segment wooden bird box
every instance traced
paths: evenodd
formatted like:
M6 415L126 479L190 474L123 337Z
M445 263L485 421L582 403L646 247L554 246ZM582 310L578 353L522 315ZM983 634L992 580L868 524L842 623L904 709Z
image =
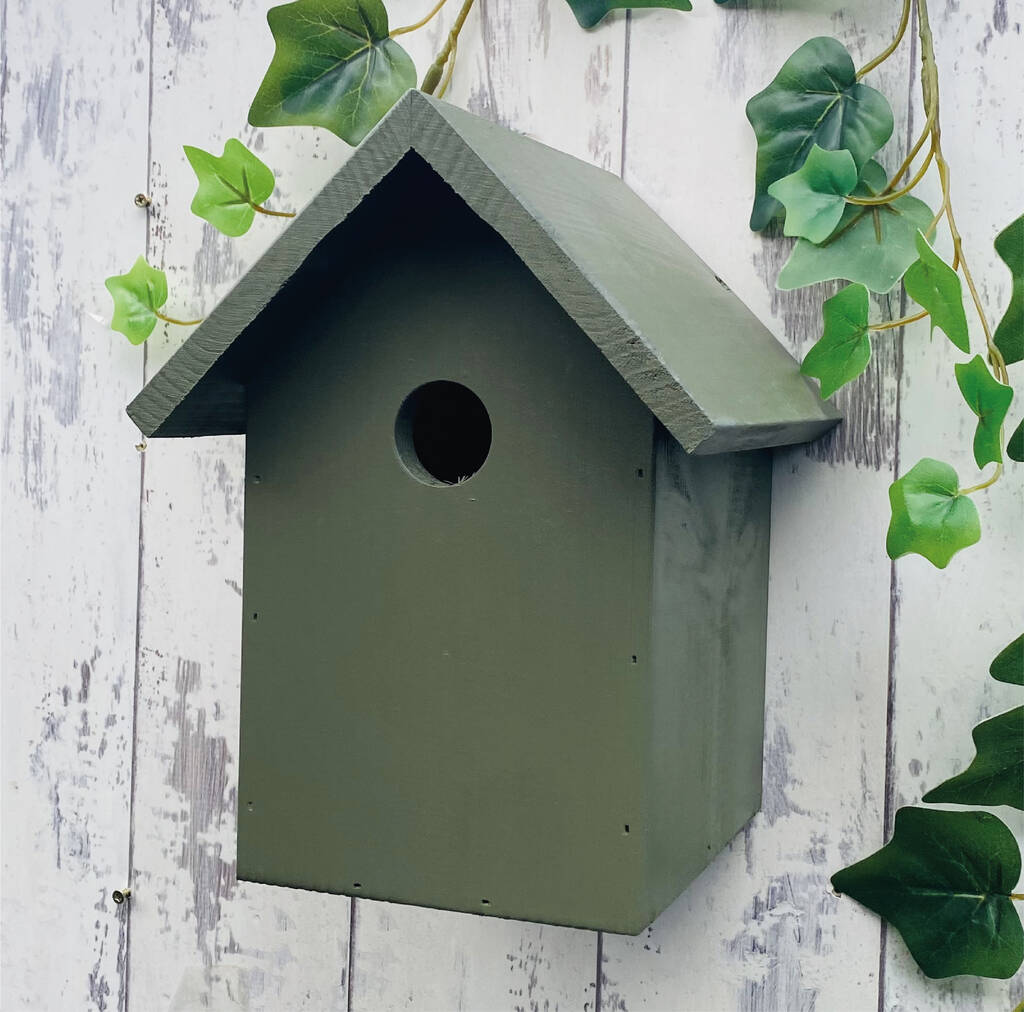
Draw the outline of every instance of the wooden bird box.
M415 91L403 98L335 176L130 405L129 413L148 437L247 434L237 870L241 879L516 918L636 934L678 895L757 809L760 801L772 446L810 440L837 423L785 350L683 242L617 177Z

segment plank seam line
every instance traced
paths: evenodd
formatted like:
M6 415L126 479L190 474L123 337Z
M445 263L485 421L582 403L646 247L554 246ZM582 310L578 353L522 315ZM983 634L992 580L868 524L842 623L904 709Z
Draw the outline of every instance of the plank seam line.
M144 573L145 453L140 451L137 582L131 740L128 859L127 881L130 888L134 883L135 823L137 787L138 745L137 731L141 674L141 634ZM154 48L156 0L150 0L149 35L149 70L147 110L146 177L146 193L150 195L152 186L152 130L154 99ZM130 1000L131 942L132 907L129 902L125 915L125 949L120 1012L128 1012ZM151 213L147 208L145 223L145 249L147 262L151 254ZM142 345L142 383L145 384L148 365L148 344Z
M632 10L627 8L624 19L623 84L620 144L620 161L619 174L620 178L625 179L628 119L629 93L630 50L632 23Z
M6 145L5 141L8 136L7 125L7 107L6 94L9 81L9 64L7 44L8 33L7 28L7 0L3 0L2 7L0 7L0 165L7 167Z
M897 644L897 623L899 610L897 570L895 562L891 560L889 568L889 616L887 665L885 755L883 813L883 837L891 833L895 790L895 746L894 723L895 699L895 675ZM901 408L902 379L904 359L903 342L905 328L901 328L895 344L896 368L895 431L892 478L897 481L900 472ZM905 144L908 151L913 142L915 113L914 100L914 87L917 52L917 10L913 7L910 27L910 55L908 71L908 97ZM877 1012L885 1012L885 994L888 939L888 924L882 919L879 930L879 962L877 1004ZM901 290L899 314L901 318L907 314L907 294Z
M352 1012L353 1008L354 984L354 964L356 929L356 915L357 901L353 896L350 901L349 931L347 961L347 974L346 985L347 993L346 1004L347 1012Z

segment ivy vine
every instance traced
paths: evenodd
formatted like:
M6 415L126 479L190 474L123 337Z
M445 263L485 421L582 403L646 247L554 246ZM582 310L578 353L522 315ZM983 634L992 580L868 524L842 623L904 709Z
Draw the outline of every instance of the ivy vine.
M894 41L857 72L851 54L834 38L811 39L790 56L770 85L748 102L747 115L757 137L756 192L750 225L758 231L783 218L783 234L798 239L776 282L781 290L841 279L849 283L822 303L823 335L803 359L802 372L819 380L823 398L856 379L869 365L872 339L925 318L961 353L970 356L971 344L963 284L983 339L983 352L954 365L955 380L968 408L977 417L972 451L979 470L994 464L991 475L966 488L950 464L925 457L892 483L886 550L892 560L918 553L939 569L982 537L980 517L972 497L993 486L1003 475L1005 457L1021 460L1021 425L1007 442L1004 427L1013 397L1007 366L1024 358L1024 215L1012 223L995 239L996 252L1012 272L1012 302L993 332L969 267L954 212L949 167L942 150L939 82L927 0L904 0ZM881 850L832 876L833 886L878 913L898 930L922 970L933 978L969 974L1007 979L1024 962L1024 931L1013 903L1024 895L1012 892L1020 875L1021 857L1013 834L997 816L984 811L956 812L904 807L897 812L892 837ZM977 725L973 734L977 756L966 770L923 795L922 802L1024 809L1024 709L1023 705ZM915 12L920 42L924 127L902 163L889 175L875 157L893 133L893 115L886 97L862 81L899 49ZM906 297L920 308L900 319L870 322L870 292L888 294L901 283ZM1024 684L1024 658L1019 637L991 664L993 677ZM939 207L933 210L912 194L933 168L942 191ZM949 264L935 250L940 227L947 232L953 253Z
M822 302L823 335L804 358L801 370L818 381L824 398L861 376L870 361L872 341L924 318L968 359L954 365L956 384L977 421L972 445L975 464L993 472L966 488L950 464L925 457L894 481L889 492L891 514L885 547L891 559L917 553L940 569L983 536L975 498L1002 478L1006 458L1024 460L1024 419L1007 440L1004 427L1014 399L1007 367L1024 359L1024 214L995 237L995 250L1012 275L1011 302L992 329L968 263L954 213L949 167L942 149L939 78L926 0L904 0L893 42L859 70L845 46L835 38L811 38L787 59L774 79L745 108L758 144L750 228L760 232L777 222L796 242L776 282L781 290L839 280L848 284ZM1024 962L1024 931L1013 902L1024 898L1013 891L1021 871L1021 855L1010 829L990 812L903 807L896 814L892 837L882 849L832 876L833 887L875 911L898 930L924 973L934 978L966 973L1005 979ZM413 61L395 39L423 27L441 12L448 0L441 0L417 23L392 29L382 0L295 0L267 12L276 49L247 117L252 126L321 126L356 146L417 78ZM241 236L258 216L293 217L294 213L265 207L276 185L272 171L238 140L228 139L220 157L193 146L183 148L199 184L190 210L226 235ZM967 769L924 794L923 803L1024 808L1024 705L980 723L972 732L977 755ZM899 50L915 15L920 43L924 127L901 163L890 174L875 157L893 134L894 117L887 98L863 80ZM128 272L105 280L115 305L111 326L137 345L146 340L158 322L196 324L161 312L168 298L166 275L140 257ZM439 53L424 75L421 90L443 96L452 80L460 33L475 0L463 0ZM593 28L613 9L652 7L691 10L690 0L566 0L582 28ZM990 677L1024 687L1024 634L991 661ZM902 319L871 321L871 293L888 294L900 286L917 309ZM942 193L936 209L912 194L932 170ZM963 285L983 347L973 357ZM948 264L937 251L942 232L953 253Z

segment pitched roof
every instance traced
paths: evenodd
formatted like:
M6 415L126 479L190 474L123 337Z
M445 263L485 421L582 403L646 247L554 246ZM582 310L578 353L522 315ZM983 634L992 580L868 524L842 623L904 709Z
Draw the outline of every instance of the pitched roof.
M504 240L688 452L712 453L809 441L834 426L841 417L800 374L797 363L737 297L726 289L692 250L616 176L417 91L410 91L399 101L338 172L129 405L128 413L147 436L189 436L246 431L245 388L216 367L228 351L244 353L247 330L314 250L410 152L415 152Z

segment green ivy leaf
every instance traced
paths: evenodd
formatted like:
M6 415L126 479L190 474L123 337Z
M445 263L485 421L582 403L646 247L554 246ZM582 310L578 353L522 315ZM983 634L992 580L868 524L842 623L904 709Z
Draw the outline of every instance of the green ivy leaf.
M892 289L918 256L915 239L919 230L926 230L933 217L932 211L921 201L909 195L877 208L847 204L837 228L823 244L815 245L805 239L798 240L777 281L778 289L789 290L823 281L839 279L862 283L873 292L884 293ZM865 166L854 196L876 196L888 183L886 171L877 162L871 161Z
M768 192L769 185L799 169L815 144L826 150L848 149L859 171L888 140L893 132L893 113L884 95L872 88L857 82L853 60L844 46L834 38L820 37L807 41L790 56L768 87L748 101L745 112L758 141L755 181L755 196L750 222L751 230L762 230L783 210L779 202Z
M1007 456L1011 459L1018 462L1024 462L1024 420L1022 420L1012 434L1007 445Z
M1013 395L1012 388L999 382L992 376L980 355L976 355L970 362L956 364L954 368L958 384L965 401L978 418L973 444L974 457L979 468L1002 460L1001 429Z
M871 352L868 327L869 295L864 285L856 284L844 288L823 303L824 332L822 337L806 355L801 366L801 373L821 380L821 398L830 397L835 391L861 374L869 363Z
M670 9L680 11L692 11L691 0L623 0L619 2L615 0L566 0L581 27L588 29L594 27L609 13L614 10L631 9ZM719 3L726 2L726 0L715 0Z
M944 569L956 552L978 542L981 534L979 517L974 502L959 492L958 476L950 465L925 457L905 475L890 486L889 495L892 514L886 540L887 554L894 560L910 553L920 554L938 568Z
M832 876L835 891L848 895L883 917L899 931L912 955L927 976L934 978L965 974L1006 979L1015 973L1024 958L1024 929L1009 897L1020 873L1020 853L1012 833L997 817L986 812L948 812L905 807L897 811L893 836L883 849Z
M329 129L351 145L358 144L406 90L416 86L416 71L412 60L401 46L389 37L388 16L381 0L298 0L269 10L267 18L276 43L275 54L251 106L248 119L252 126L311 125Z
M967 323L960 279L956 272L937 255L921 231L917 232L915 243L919 258L907 271L904 277L904 286L909 296L930 314L932 331L938 326L959 350L968 353L970 349Z
M994 679L1016 685L1024 685L1024 633L1003 649L991 663L989 673Z
M230 138L225 144L223 155L219 157L196 147L184 145L184 152L197 176L199 185L191 206L191 211L211 224L225 235L238 237L248 231L255 216L254 207L263 203L273 192L275 181L272 171L240 141Z
M976 756L967 769L925 794L922 800L928 803L938 803L991 806L1005 805L1024 810L1024 705L980 723L973 729L972 736L976 750Z
M1002 230L993 243L997 253L1010 270L1012 278L1011 298L1010 303L994 334L994 342L1008 365L1024 359L1024 214Z
M846 205L845 197L853 191L858 181L858 171L852 155L846 150L827 151L814 144L800 169L772 183L767 192L786 207L784 235L802 237L814 243L823 242L834 231L840 220Z
M125 335L132 344L138 345L144 342L152 332L157 322L157 310L166 302L168 295L165 272L151 267L141 255L126 274L108 277L104 282L114 301L114 312L110 328Z

